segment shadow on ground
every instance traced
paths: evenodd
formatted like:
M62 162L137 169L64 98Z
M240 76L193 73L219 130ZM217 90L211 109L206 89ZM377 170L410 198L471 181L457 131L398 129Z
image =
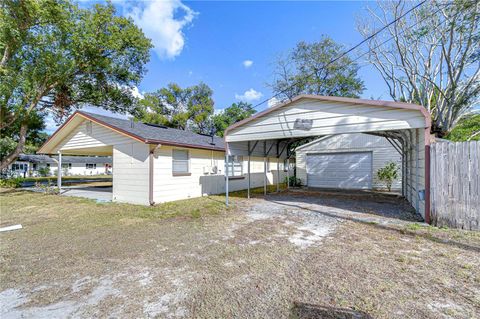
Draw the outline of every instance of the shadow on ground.
M373 319L373 317L366 313L361 311L355 311L350 309L338 308L326 306L322 306L303 303L295 302L291 310L289 317L291 319Z

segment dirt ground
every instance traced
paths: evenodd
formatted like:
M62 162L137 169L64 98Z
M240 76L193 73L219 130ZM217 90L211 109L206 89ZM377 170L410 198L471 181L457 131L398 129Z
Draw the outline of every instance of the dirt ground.
M0 318L105 317L214 318L480 318L480 233L436 228L421 225L408 204L396 197L383 195L304 192L292 192L248 200L238 197L232 197L233 207L225 209L222 196L213 196L150 207L111 203L97 203L85 199L15 191L0 193L1 212L0 226L22 223L24 229L0 233Z

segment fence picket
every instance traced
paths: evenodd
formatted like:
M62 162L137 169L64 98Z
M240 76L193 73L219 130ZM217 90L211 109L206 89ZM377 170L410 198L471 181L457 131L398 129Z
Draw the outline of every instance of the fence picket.
M480 230L480 141L470 141L472 142L450 143L436 143L431 146L431 201L432 221L435 225L462 228L473 230Z

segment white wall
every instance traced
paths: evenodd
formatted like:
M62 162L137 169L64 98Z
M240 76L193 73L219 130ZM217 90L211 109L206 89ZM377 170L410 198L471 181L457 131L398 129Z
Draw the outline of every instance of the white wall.
M159 203L169 201L203 196L204 195L225 193L224 163L224 152L188 148L190 160L190 175L186 176L174 176L172 169L172 151L176 147L166 146L162 146L155 151L154 168L154 202ZM262 187L264 182L263 175L264 164L262 158L256 157L251 159L251 187ZM247 162L248 156L243 156L243 178L230 179L229 184L229 191L233 191L246 189L248 184L247 173ZM270 166L272 170L267 173L267 183L271 185L276 183L276 158L270 158L271 163ZM280 181L281 183L286 175L283 171L283 163L281 160ZM209 173L209 168L213 166L217 166L218 170L216 174Z
M385 138L366 134L357 133L355 134L344 134L336 135L322 139L315 143L309 144L296 150L297 178L301 179L303 185L308 185L306 169L306 158L307 154L318 153L358 152L372 152L372 164L373 168L372 177L372 187L375 189L384 189L386 186L376 179L376 172L381 168L385 166L388 162L393 161L399 165L399 177L392 186L392 190L400 191L402 186L401 167L401 156L389 142Z
M113 201L133 203L136 204L149 205L149 145L134 141L129 143L113 145L113 192L112 197Z

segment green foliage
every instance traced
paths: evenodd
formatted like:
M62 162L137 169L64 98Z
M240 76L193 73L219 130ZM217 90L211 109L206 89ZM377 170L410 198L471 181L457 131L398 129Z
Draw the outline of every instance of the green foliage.
M216 135L223 137L225 129L229 126L235 123L251 116L257 111L252 108L252 106L250 103L242 102L234 103L230 106L226 108L218 114L214 115L212 119L214 128L215 128Z
M67 0L54 1L48 0L27 0L23 1L5 0L0 7L0 72L2 79L0 83L0 102L3 128L18 125L17 135L20 142L14 152L18 153L22 151L25 136L29 129L32 118L48 111L59 120L70 113L74 106L80 107L86 104L96 105L114 112L131 110L136 101L132 93L132 88L137 85L146 71L145 66L149 59L149 51L152 45L139 28L128 18L116 16L114 7L110 2L104 5L96 4L92 9L83 9ZM10 163L2 161L2 168Z
M460 121L454 128L451 132L449 132L445 138L452 141L457 142L470 141L468 140L480 141L480 114L477 114L466 118Z
M38 168L38 174L42 177L46 177L50 175L50 168L49 168L45 166Z
M293 187L300 187L302 186L302 182L301 179L300 179L295 176L288 176L290 177L285 177L285 179L284 181L286 185L288 181L289 183L289 185Z
M363 92L364 88L363 81L357 76L359 66L349 57L345 56L332 63L329 63L339 56L344 50L343 46L333 41L330 37L324 36L319 42L311 43L301 42L284 58L276 61L275 79L271 86L274 92L279 94L284 98L290 99L299 94L313 94L330 96L357 97Z
M49 194L58 194L59 192L59 188L55 185L49 180L48 179L47 183L36 182L34 187L44 194L48 195Z
M152 93L146 93L143 99L139 101L139 105L135 111L135 118L140 121L148 123L164 125L175 128L184 130L188 129L203 134L209 134L211 129L210 119L213 114L214 109L213 92L206 84L202 83L186 88L182 88L175 83L171 83L166 87L158 90Z
M18 177L14 177L16 178L5 178L0 179L0 187L7 188L17 188L21 186L22 178Z
M387 189L390 193L391 187L393 183L398 177L399 166L394 162L388 162L384 167L379 169L377 172L377 176L378 180L386 184Z

